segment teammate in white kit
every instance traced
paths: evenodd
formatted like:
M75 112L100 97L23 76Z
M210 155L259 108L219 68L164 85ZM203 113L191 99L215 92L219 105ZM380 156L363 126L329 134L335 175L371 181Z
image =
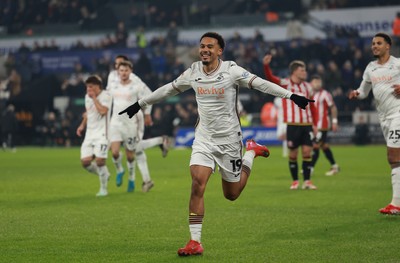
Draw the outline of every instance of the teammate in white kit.
M122 55L118 55L115 59L115 70L111 71L108 77L108 84L107 88L114 97L114 108L113 115L111 123L115 123L111 128L111 133L115 142L112 147L113 155L113 161L117 169L116 182L117 186L121 186L123 181L123 176L125 171L122 165L122 155L119 151L120 144L123 140L120 134L124 130L123 125L118 119L116 113L123 109L121 105L129 105L137 100L131 101L125 101L131 99L130 94L132 92L140 91L141 96L152 93L145 83L138 77L132 73L132 66L126 56ZM157 137L145 140L142 140L144 133L144 126L152 124L151 115L151 108L146 110L145 119L143 114L138 114L134 123L130 122L129 123L136 126L135 131L137 136L130 135L129 138L136 137L135 147L133 147L133 142L125 141L125 147L129 152L127 157L128 161L127 163L129 174L128 187L127 192L133 192L135 188L135 165L136 160L143 179L142 191L147 192L155 185L151 179L147 163L147 158L143 150L160 144L162 149L163 157L165 157L168 151L168 144L167 137ZM125 71L124 75L125 81L130 81L131 89L121 88L121 80L117 69L122 62L127 62L131 65L123 68L129 70L129 72ZM123 95L121 92L123 89L127 94ZM133 155L137 156L134 159ZM114 94L119 96L114 96Z
M98 175L100 182L100 190L97 194L97 196L105 196L108 194L107 189L107 182L110 175L106 163L109 147L108 134L110 115L110 110L112 102L112 96L106 91L102 90L102 83L100 77L96 76L91 76L85 81L87 92L85 99L85 103L86 111L82 122L77 129L76 134L81 137L86 127L85 137L81 147L81 162L84 168L90 172Z
M362 99L366 98L372 89L377 110L379 115L381 127L387 144L387 156L391 169L392 186L393 194L391 203L378 211L383 214L400 215L400 84L400 59L394 57L390 55L390 50L392 43L391 37L384 33L378 33L373 37L371 49L376 60L369 63L364 72L363 79L358 89L352 91L349 95L349 99Z
M132 71L132 63L128 61L123 61L118 64L118 74L120 79L118 83L111 83L107 87L113 97L113 115L111 119L110 138L113 161L117 170L116 185L121 187L124 173L121 160L122 158L120 151L121 143L124 143L129 174L128 187L128 192L134 191L135 187L135 152L139 144L142 135L139 130L141 122L143 119L143 113L141 112L135 116L134 121L132 121L125 116L122 116L115 114L151 92L145 85L138 85L138 83L129 78ZM154 185L147 170L147 173L142 173L143 179L143 186L148 185L148 190ZM145 121L146 125L150 125L152 122L150 112L151 114L151 106L145 110Z
M222 176L222 185L224 196L232 201L238 198L245 186L250 175L254 157L260 156L269 157L269 151L266 146L259 145L253 140L247 140L246 145L246 153L242 157L242 134L237 110L238 88L245 87L284 98L290 98L304 109L310 100L295 94L256 76L230 61L222 61L220 57L225 46L224 40L218 33L208 32L203 35L200 40L199 54L201 61L196 62L179 77L174 81L163 86L118 114L128 113L129 118L133 116L141 109L189 89L193 88L196 94L196 99L198 107L199 118L195 133L195 139L193 143L190 164L190 169L192 180L192 185L189 208L189 226L191 239L184 248L178 250L179 256L198 255L203 253L203 248L201 244L201 232L204 213L204 194L207 182L217 165Z

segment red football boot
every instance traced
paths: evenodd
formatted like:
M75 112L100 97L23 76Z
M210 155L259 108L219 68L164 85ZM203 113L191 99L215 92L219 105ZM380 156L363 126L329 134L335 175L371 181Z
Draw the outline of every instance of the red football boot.
M267 147L263 145L258 144L252 139L250 139L246 141L246 151L253 150L255 153L255 157L261 156L266 157L267 157L271 154L270 153Z
M202 255L202 254L204 250L201 244L201 243L198 242L194 240L190 240L186 245L184 248L182 248L178 249L178 252L177 252L179 256L185 256L198 255Z
M394 215L400 215L400 207L392 206L394 205L390 204L385 207L379 210L379 212L383 214Z

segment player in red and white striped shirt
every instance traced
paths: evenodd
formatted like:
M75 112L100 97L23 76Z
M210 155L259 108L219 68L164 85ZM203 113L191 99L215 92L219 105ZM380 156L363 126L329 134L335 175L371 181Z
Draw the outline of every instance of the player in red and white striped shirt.
M298 174L298 165L297 161L298 153L298 149L301 145L301 150L303 159L302 166L304 182L302 188L305 189L316 189L316 186L311 183L310 176L311 178L312 159L311 155L312 151L313 129L312 128L312 113L310 107L306 107L303 111L290 101L283 101L284 122L287 123L287 142L289 150L289 167L293 181L290 188L293 190L298 189L299 185ZM264 68L266 79L281 86L286 89L292 92L303 96L310 99L312 95L312 89L310 84L306 82L307 74L306 67L304 62L296 60L289 64L290 77L282 79L276 76L274 76L269 65L273 56L267 54L263 59Z
M339 167L336 163L332 152L329 146L328 141L327 134L329 130L336 132L338 128L337 109L332 97L330 93L323 89L323 85L321 77L319 75L315 75L310 78L310 83L314 92L313 97L315 102L312 106L313 120L314 128L316 131L315 141L314 145L312 162L312 166L314 168L319 156L319 151L321 147L326 157L330 163L331 167L330 171L326 172L326 176L332 176L339 172Z

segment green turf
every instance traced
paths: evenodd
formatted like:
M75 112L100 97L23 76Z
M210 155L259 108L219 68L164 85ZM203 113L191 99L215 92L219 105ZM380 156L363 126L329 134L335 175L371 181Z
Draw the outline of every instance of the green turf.
M213 175L205 192L206 210L202 239L205 251L203 256L183 259L176 256L176 250L188 241L187 209L190 186L188 167L190 150L173 150L165 160L158 149L147 150L149 164L155 186L148 194L137 190L130 194L126 193L126 180L121 188L115 187L115 175L110 179L109 196L102 198L95 197L99 184L98 179L81 168L79 161L79 149L19 148L17 153L0 152L0 262L262 262L400 262L400 216L381 216L377 211L391 200L390 170L386 160L385 146L356 147L352 146L337 146L333 149L342 170L338 176L328 177L323 175L329 166L322 153L312 181L320 188L315 191L289 191L290 180L287 160L281 157L281 148L271 148L272 156L268 159L256 158L248 185L240 198L233 203L223 198L219 174ZM136 184L141 185L139 173ZM109 162L110 171L115 171Z

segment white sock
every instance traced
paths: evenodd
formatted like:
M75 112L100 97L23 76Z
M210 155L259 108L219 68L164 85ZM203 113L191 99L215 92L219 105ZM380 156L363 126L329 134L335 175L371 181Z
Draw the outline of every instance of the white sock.
M393 196L391 204L395 206L400 207L400 167L395 167L397 168L392 169L391 176L392 174L392 182Z
M110 176L108 169L106 165L102 166L99 166L98 169L99 173L99 177L101 189L107 191L107 186L108 180L109 174Z
M288 155L287 140L284 140L282 143L283 157L287 157Z
M192 212L189 216L189 228L191 236L191 240L194 240L198 242L201 242L201 235L203 219L204 216L202 215L197 215L193 213Z
M98 167L96 163L94 162L93 162L88 166L84 168L91 173L98 175Z
M251 171L252 168L253 162L255 156L255 152L252 150L248 150L250 151L246 151L243 157L243 165L248 167Z
M148 182L151 180L147 163L147 158L144 152L143 151L141 152L136 152L136 161L138 165L138 167L142 176L143 182Z
M144 150L155 146L160 145L163 143L163 137L159 136L159 137L152 138L144 140L141 140L137 148L137 152L140 152Z
M136 161L134 160L131 162L128 161L127 164L128 169L129 173L129 180L134 181L135 181L135 169Z
M117 173L119 173L123 172L124 168L123 170L122 163L122 153L119 153L119 157L116 159L113 157L112 159L117 171Z
M201 242L201 238L202 224L190 224L189 227L191 236L191 240L194 240L200 243Z

